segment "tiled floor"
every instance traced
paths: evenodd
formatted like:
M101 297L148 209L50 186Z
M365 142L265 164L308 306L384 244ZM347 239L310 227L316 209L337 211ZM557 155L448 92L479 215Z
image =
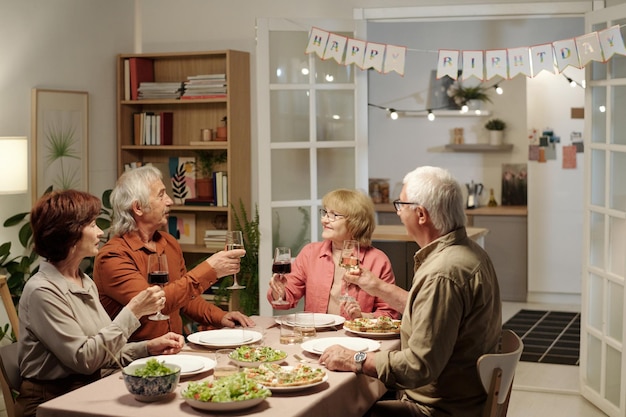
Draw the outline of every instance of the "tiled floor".
M580 395L579 386L579 367L575 366L544 364L525 362L519 362L516 373L507 417L606 417L606 415ZM520 309L566 311L579 311L580 306L513 303L503 303L503 321L509 320Z
M507 417L606 417L606 415L582 397L579 392L579 366L574 366L543 364L520 362L517 368ZM520 310L525 309L566 311L579 311L579 306L512 303L503 303L503 321L507 320ZM0 417L6 417L4 403L0 401Z

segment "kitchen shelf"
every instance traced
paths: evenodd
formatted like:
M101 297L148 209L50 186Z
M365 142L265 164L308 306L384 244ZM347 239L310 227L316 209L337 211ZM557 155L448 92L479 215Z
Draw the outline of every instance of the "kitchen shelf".
M512 144L495 145L483 144L449 144L445 145L445 149L456 152L510 152L513 148Z

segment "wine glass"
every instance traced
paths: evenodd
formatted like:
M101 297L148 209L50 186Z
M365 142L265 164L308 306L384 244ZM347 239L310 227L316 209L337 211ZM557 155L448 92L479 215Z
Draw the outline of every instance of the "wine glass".
M169 277L167 259L165 254L150 254L148 257L148 283L154 285L158 285L162 287L168 283ZM169 316L161 313L161 311L157 311L154 315L147 317L151 320L157 321L169 319Z
M226 231L225 248L227 250L240 249L244 249L244 245L243 236L241 231ZM237 275L236 272L233 276L233 284L226 289L243 289L246 287L239 284L237 280Z
M285 281L284 280L284 275L291 272L291 251L289 247L277 247L275 250L274 260L273 261L272 272L280 275L281 282ZM284 290L284 285L283 289L278 298L279 299L271 301L273 305L283 305L290 304L285 300L283 300Z
M355 240L344 240L339 265L339 266L347 270L359 270L359 242ZM342 294L339 300L346 301L355 301L355 298L349 294L348 289L352 286L344 281L342 283Z

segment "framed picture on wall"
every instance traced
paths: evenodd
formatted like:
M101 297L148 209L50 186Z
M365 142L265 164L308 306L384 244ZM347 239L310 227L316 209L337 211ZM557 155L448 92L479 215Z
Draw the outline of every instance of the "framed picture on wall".
M76 189L88 192L88 93L81 91L55 90L33 88L31 95L32 172L31 185L33 202L43 195L47 189Z

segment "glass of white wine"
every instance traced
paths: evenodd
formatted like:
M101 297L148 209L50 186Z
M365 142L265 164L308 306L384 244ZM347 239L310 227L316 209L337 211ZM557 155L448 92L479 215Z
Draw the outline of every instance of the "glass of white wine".
M226 250L241 249L245 249L244 245L243 236L241 231L226 231L225 248ZM226 289L243 289L246 287L239 284L237 280L237 274L233 274L233 284Z
M355 240L344 240L339 265L339 266L347 270L359 270L359 242ZM355 301L355 298L349 294L349 289L352 285L348 284L344 281L342 285L342 294L340 298L343 301Z
M291 249L288 247L276 247L275 252L273 263L272 272L279 275L279 281L283 284L281 292L278 299L272 301L272 305L285 305L290 303L283 299L285 290L284 289L285 280L284 275L291 272Z

